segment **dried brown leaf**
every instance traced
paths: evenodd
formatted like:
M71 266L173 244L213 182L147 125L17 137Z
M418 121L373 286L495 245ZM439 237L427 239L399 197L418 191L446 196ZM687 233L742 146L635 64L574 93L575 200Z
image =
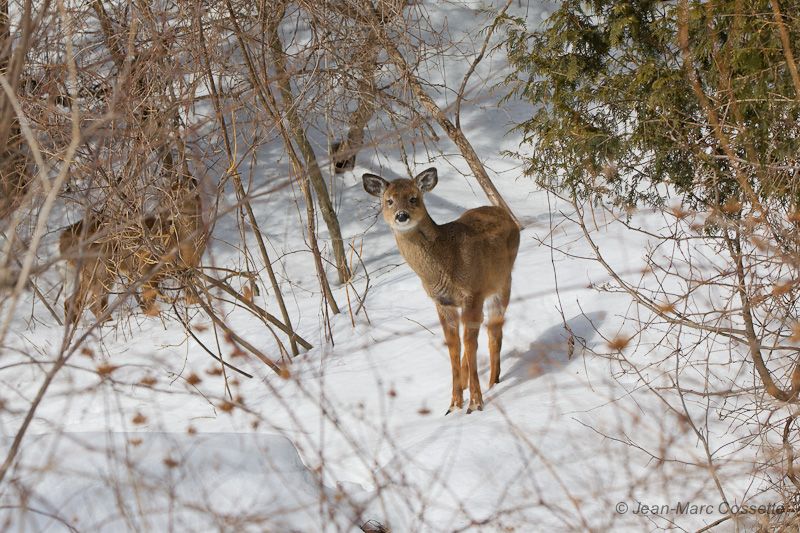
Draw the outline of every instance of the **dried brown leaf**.
M617 351L621 351L626 348L630 344L631 338L623 336L618 336L608 341L608 345L612 350Z
M112 365L107 363L104 363L96 367L96 371L98 375L103 376L107 376L114 372L119 366Z

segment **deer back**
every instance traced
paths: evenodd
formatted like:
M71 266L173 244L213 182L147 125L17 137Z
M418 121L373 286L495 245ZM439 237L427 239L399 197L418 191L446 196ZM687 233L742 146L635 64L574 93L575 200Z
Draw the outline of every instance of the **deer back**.
M490 206L468 210L456 220L439 226L432 220L424 204L423 195L438 183L436 168L429 168L411 180L400 179L389 182L376 175L366 173L363 177L365 189L371 194L380 197L383 217L391 228L403 257L420 278L427 293L442 305L460 305L472 298L494 295L508 285L519 244L519 227L503 208Z
M435 300L444 305L462 305L467 299L479 296L485 297L500 291L508 283L519 246L519 229L503 208L486 206L466 211L457 220L437 226L433 221L421 223L417 231L400 233L394 232L402 256L420 278L427 293Z

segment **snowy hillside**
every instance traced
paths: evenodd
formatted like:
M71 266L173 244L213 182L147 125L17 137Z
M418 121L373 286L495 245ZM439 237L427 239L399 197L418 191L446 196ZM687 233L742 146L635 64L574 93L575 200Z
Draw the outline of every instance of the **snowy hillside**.
M698 529L725 515L719 512L663 516L632 512L640 504L671 504L688 501L718 506L720 497L710 476L704 476L707 449L691 435L686 420L655 393L674 350L655 328L631 346L615 349L615 341L632 333L627 319L634 310L629 295L606 290L611 280L573 219L575 207L539 189L523 173L522 163L502 153L520 150L521 136L510 127L532 110L518 100L500 102L508 67L501 49L491 50L471 80L470 99L462 104L461 125L504 198L524 225L504 331L500 384L488 391L488 351L483 328L477 356L485 404L483 412L446 414L450 396L450 363L433 302L427 297L417 276L404 262L374 198L364 192L360 175L369 171L391 179L408 176L400 149L382 121L368 129L374 146L362 152L353 171L328 179L355 274L353 286L333 285L333 294L343 313L327 313L304 232L302 193L295 182L280 188L291 164L278 141L260 147L253 160L258 200L253 202L295 330L314 347L284 364L282 377L219 333L200 308L189 306L192 338L164 302L160 319L135 312L97 328L79 327L75 335L89 334L81 349L40 389L56 353L71 340L30 290L16 307L0 365L0 448L6 457L33 401L38 404L0 495L0 523L6 531L356 531L370 520L394 531L640 531L661 528ZM438 143L409 154L412 172L436 165L440 184L424 198L433 219L440 223L457 218L464 210L489 203L453 144L441 131ZM643 253L656 241L623 230L628 220L586 216L595 243L618 270L636 275L644 269ZM478 5L427 3L432 19L476 53L491 16ZM233 208L218 220L203 265L217 268L246 269ZM282 359L274 333L238 306L220 304L217 310L241 337L276 362ZM424 66L428 81L455 89L469 66L455 55ZM740 490L728 499L741 502L750 495L748 471L734 462L724 463L719 474ZM719 419L702 422L720 446L741 447L738 429ZM76 219L60 212L50 219L41 264L57 254L58 230ZM265 272L258 271L256 303L278 317ZM548 5L520 7L514 1L510 12L536 25L547 15ZM631 223L657 232L669 223L655 213L635 213ZM59 293L61 281L55 266L38 277L49 298ZM253 378L221 368L196 339ZM321 154L327 142L321 129L308 132ZM330 252L330 239L320 218L318 228L321 247ZM452 92L441 90L436 100L444 109L453 104ZM631 357L648 375L635 374L622 361ZM229 190L222 204L233 206L237 197ZM675 461L656 460L664 449ZM246 282L234 278L230 283L240 290ZM360 311L354 290L366 299ZM136 303L127 300L116 316ZM61 316L63 296L54 304ZM252 230L244 238L254 247Z

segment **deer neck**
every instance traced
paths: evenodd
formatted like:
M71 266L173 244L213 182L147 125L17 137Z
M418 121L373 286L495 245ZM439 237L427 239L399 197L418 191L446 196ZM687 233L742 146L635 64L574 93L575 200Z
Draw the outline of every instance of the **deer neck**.
M438 253L441 249L441 243L437 242L441 237L441 227L434 222L426 212L425 217L412 229L404 232L394 230L394 235L400 251L405 260L424 282L436 274L436 265L441 263Z

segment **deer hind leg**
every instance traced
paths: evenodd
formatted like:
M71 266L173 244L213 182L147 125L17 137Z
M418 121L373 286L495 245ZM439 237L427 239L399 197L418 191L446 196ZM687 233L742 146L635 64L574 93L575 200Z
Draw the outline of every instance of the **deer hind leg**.
M166 279L165 266L156 264L155 258L148 254L141 253L137 258L137 262L129 267L129 273L137 277L129 277L129 281L132 283L138 280L135 278L144 279L141 283L141 297L137 296L140 307L145 315L150 316L158 316L160 311L156 300L165 298L162 289L163 281ZM153 265L143 268L136 268L140 263L146 265Z
M489 388L500 382L500 354L502 346L504 318L505 311L508 305L510 297L510 281L500 293L492 297L489 308L488 326L487 324L488 333L490 362L490 371Z
M452 373L452 398L450 406L446 414L463 407L463 389L460 363L461 353L461 344L459 336L459 320L458 309L454 307L447 307L436 304L439 319L445 336L445 341L449 351Z
M464 359L466 360L469 379L470 402L467 413L477 410L482 410L483 406L482 395L477 370L477 354L478 338L481 324L483 317L482 309L483 305L483 298L475 298L470 302L464 306L461 317L464 330L463 334L464 338Z

